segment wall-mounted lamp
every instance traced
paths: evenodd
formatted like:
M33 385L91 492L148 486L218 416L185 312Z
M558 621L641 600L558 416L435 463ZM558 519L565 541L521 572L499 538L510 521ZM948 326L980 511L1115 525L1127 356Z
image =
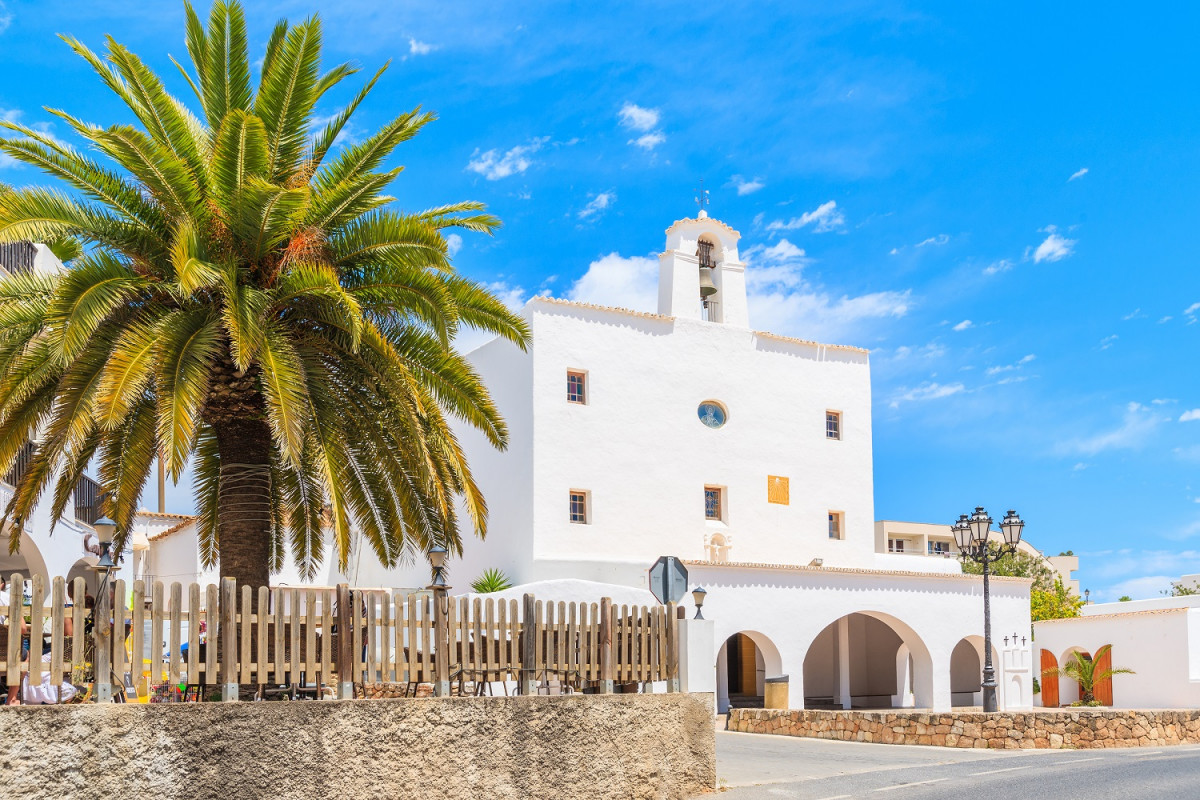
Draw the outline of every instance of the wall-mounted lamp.
M701 610L706 597L707 591L702 587L696 587L692 592L693 599L696 609L695 619L703 619Z

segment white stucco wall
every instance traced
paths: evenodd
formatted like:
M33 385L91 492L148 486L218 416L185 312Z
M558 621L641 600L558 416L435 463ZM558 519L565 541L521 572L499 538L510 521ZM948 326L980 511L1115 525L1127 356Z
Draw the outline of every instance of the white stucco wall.
M818 556L831 565L868 566L874 562L869 366L865 352L790 342L715 323L641 315L534 299L528 307L534 333L533 382L533 519L535 559L633 560L648 566L661 554L703 559L706 534L719 533L731 539L729 560L805 563ZM590 392L586 406L566 402L566 371L586 370ZM582 526L568 521L568 492L573 489L590 492L590 523ZM698 405L712 399L726 407L729 421L718 431L707 428L697 418ZM704 519L704 486L723 486L725 511L721 522ZM767 480L772 474L790 479L790 504L767 503ZM842 440L826 439L825 411L842 412ZM828 512L843 513L844 539L828 539Z
M1200 609L1188 604L1180 604L1174 607L1108 614L1095 614L1069 619L1042 621L1034 624L1035 660L1040 673L1040 651L1044 649L1053 653L1060 666L1071 651L1084 651L1094 656L1102 645L1112 645L1112 666L1134 669L1135 675L1118 675L1113 677L1113 706L1117 708L1200 708ZM1060 678L1060 701L1064 705L1077 698L1077 689L1069 679Z

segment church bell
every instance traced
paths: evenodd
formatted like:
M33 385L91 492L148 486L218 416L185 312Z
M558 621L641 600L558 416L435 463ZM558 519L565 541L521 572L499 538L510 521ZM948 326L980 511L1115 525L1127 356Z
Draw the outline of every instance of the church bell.
M712 279L713 273L712 243L701 239L698 243L697 255L700 267L699 271L700 275L699 282L701 299L705 299L717 293L717 289Z

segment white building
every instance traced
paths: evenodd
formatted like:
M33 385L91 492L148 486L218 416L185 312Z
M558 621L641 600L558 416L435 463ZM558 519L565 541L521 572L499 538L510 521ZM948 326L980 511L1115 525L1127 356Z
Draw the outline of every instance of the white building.
M1084 605L1080 617L1042 621L1034 624L1035 661L1039 674L1046 668L1061 667L1077 652L1094 659L1105 644L1111 647L1106 662L1096 665L1100 668L1131 668L1135 674L1114 676L1096 695L1107 704L1117 708L1200 708L1200 594L1122 602ZM1066 677L1055 678L1042 675L1041 692L1035 699L1036 704L1048 706L1066 706L1079 699L1078 684Z
M900 555L951 558L958 558L958 552L950 525L880 520L875 522L875 547L877 551ZM1073 555L1048 556L1024 539L1018 543L1018 552L1040 560L1075 596L1080 596L1080 584L1073 574L1079 567L1078 557ZM1003 544L1003 535L994 530L990 538L997 544Z
M877 545L873 506L870 366L866 349L796 339L751 329L737 231L702 213L671 225L661 259L657 314L540 297L525 306L534 341L527 353L500 339L481 346L470 355L509 424L510 446L498 453L472 430L461 436L490 509L487 541L467 540L464 556L450 564L450 581L461 586L490 567L500 568L516 583L572 578L643 587L648 567L661 555L683 558L693 583L709 590L705 613L716 625L719 704L762 696L764 678L789 675L791 705L946 708L980 703L982 599L980 578L964 576L955 560L890 554ZM1007 650L995 639L1002 703L1011 708L1030 707L1032 685L1028 580L992 580L993 629L1012 636ZM701 301L702 270L710 269L714 293ZM418 571L391 582L418 586L428 574Z

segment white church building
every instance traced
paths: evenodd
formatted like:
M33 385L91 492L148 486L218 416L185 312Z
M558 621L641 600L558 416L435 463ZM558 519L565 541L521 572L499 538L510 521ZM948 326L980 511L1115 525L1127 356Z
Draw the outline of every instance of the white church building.
M490 510L487 541L468 540L463 558L450 564L451 583L464 584L488 568L500 568L516 583L570 578L646 587L648 567L661 555L677 556L688 566L690 583L708 590L703 614L716 623L718 707L763 696L765 679L788 675L791 707L917 707L938 709L979 704L983 614L981 578L962 574L957 561L936 555L892 554L878 547L873 506L870 353L857 347L811 342L754 330L747 306L745 267L738 257L739 232L701 211L697 218L679 220L668 228L660 264L657 314L541 297L531 299L524 310L534 337L528 353L498 338L469 354L510 426L510 446L499 453L472 430L461 435ZM991 587L995 656L1002 708L1029 708L1033 702L1028 579L997 578Z
M765 680L788 676L790 707L847 708L913 707L940 710L981 704L983 584L924 537L925 548L889 553L888 537L874 522L870 354L859 347L814 342L754 330L747 305L745 266L738 257L739 232L703 212L669 226L660 262L657 314L536 296L524 308L534 337L528 352L497 338L468 354L509 425L510 447L499 453L476 431L464 427L460 437L489 508L489 535L483 542L464 534L465 554L449 563L449 582L462 591L487 568L499 568L516 584L574 578L645 589L649 567L661 556L679 557L689 570L689 584L707 589L703 614L715 624L714 664L719 708L762 701ZM1031 708L1033 675L1028 579L994 578L991 584L993 640L1001 709ZM139 577L168 581L215 580L215 572L198 566L194 527L185 519L143 514L145 549L133 559ZM359 586L417 587L429 582L427 566L385 571L366 552L341 574L329 558L319 584L348 580Z

